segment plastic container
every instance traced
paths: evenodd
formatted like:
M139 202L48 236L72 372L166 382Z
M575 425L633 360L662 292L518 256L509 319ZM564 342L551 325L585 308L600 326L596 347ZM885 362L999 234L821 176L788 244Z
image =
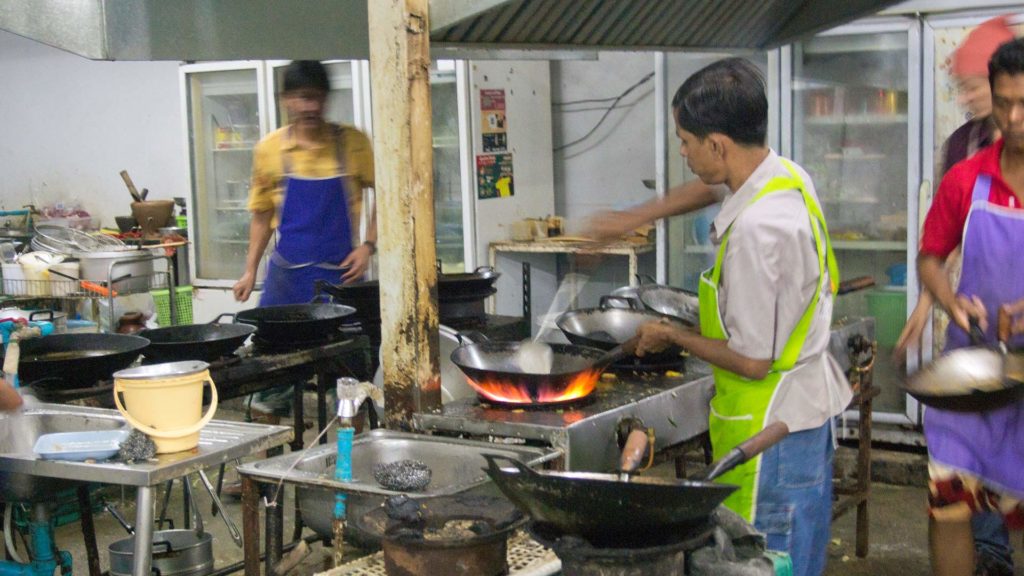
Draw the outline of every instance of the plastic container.
M121 443L127 439L130 431L126 428L114 430L108 430L44 434L37 439L33 451L43 459L50 460L67 460L78 461L93 460L102 461L117 455Z
M50 274L50 288L53 296L64 296L79 291L78 282L56 274ZM78 262L60 262L50 266L49 269L74 278L79 278L80 267Z
M19 259L24 275L26 287L25 293L30 295L47 296L51 294L49 266L63 262L63 256L37 251L22 255Z
M78 319L67 320L67 333L98 333L99 331L97 323L93 321Z
M154 290L150 292L154 300L157 314L157 321L160 326L165 327L175 325L184 325L193 323L193 308L192 304L193 296L193 290L192 286L178 286L176 289L176 315L175 322L171 322L170 313L170 303L167 289Z
M887 289L870 291L866 295L869 313L876 319L876 338L880 346L890 348L895 345L906 322L907 316L907 310L906 305L907 295L905 287L891 287Z
M907 271L907 263L897 263L888 267L885 272L889 279L889 285L896 287L906 287Z
M3 293L7 295L24 295L26 292L26 285L24 271L19 263L2 263L0 266L0 274L2 274L2 279Z

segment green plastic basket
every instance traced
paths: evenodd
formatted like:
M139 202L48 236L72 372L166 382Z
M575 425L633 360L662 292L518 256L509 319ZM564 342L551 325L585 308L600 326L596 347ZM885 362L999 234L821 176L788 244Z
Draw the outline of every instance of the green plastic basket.
M167 289L154 290L150 292L154 299L157 315L157 320L160 326L164 327L174 325L193 324L193 309L192 305L193 295L193 290L192 286L180 286L176 288L176 315L175 322L170 322L170 303Z
M896 343L906 322L907 316L907 309L906 305L907 293L905 287L901 289L887 289L870 291L866 294L868 311L875 319L876 340L881 347L893 347Z

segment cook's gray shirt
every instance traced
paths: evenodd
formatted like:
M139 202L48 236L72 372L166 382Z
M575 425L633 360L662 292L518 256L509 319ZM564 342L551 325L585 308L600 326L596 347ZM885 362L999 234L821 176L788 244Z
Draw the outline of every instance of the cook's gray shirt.
M726 196L711 229L711 241L718 246L725 231L733 226L723 259L719 296L719 304L728 337L728 347L741 355L758 360L779 358L790 336L812 299L820 278L816 247L809 213L799 189L778 191L765 196L752 205L747 205L771 179L777 176L789 178L791 174L773 150L738 190ZM833 303L833 295L826 280L796 366L782 378L770 405L765 424L783 420L793 432L818 427L845 409L852 397L850 386L841 368L828 350ZM794 164L808 192L817 201L812 181L806 172Z

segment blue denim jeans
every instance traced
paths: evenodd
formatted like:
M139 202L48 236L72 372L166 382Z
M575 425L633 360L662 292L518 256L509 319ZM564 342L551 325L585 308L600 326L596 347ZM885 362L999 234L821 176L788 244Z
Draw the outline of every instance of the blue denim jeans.
M983 556L988 556L989 562L994 561L1003 566L1008 573L1013 573L1012 549L1010 543L1008 530L1001 515L996 512L986 512L973 515L971 520L977 557L979 559Z
M792 433L778 444L763 453L757 495L755 527L767 535L767 549L788 553L792 559L794 576L818 576L824 572L830 532L832 499L832 464L834 452L832 444L830 422L818 428Z

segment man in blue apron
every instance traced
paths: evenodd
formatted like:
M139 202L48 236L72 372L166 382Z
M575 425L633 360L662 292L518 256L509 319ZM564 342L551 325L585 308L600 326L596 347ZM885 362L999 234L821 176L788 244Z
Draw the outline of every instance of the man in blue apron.
M245 273L232 289L237 301L247 301L253 289L259 264L271 237L276 229L276 246L270 256L260 306L307 303L314 297L314 281L323 280L333 283L347 283L361 280L375 251L376 231L375 216L371 211L363 243L357 242L364 189L374 186L374 166L369 138L354 128L327 123L323 115L330 86L326 68L317 61L294 61L285 68L282 98L291 123L261 139L255 148L249 204L252 217ZM254 420L275 423L291 408L291 394L287 386L253 395L250 406Z
M789 427L790 435L760 456L722 476L720 481L741 486L725 503L767 535L768 548L790 554L797 576L817 576L824 570L831 517L832 419L846 407L852 396L847 380L828 350L833 295L838 276L825 221L809 175L765 146L768 107L762 75L748 61L732 57L712 64L690 77L678 90L672 103L682 154L688 166L706 185L728 187L710 234L718 248L714 267L703 274L700 287L700 332L680 331L658 321L641 327L638 353L656 352L675 344L713 365L716 391L712 400L709 430L716 459L770 424L781 421Z
M948 330L946 351L968 346L969 318L977 318L991 340L995 335L995 316L1002 305L1018 312L1024 295L1024 260L1020 257L1024 241L1024 42L1017 40L1002 44L989 61L989 71L994 121L1003 138L953 167L942 180L925 223L918 264L921 281L953 319ZM931 550L935 575L971 575L975 569L970 518L976 513L992 511L1001 513L1010 527L1024 528L1024 400L1007 406L979 413L957 412L929 409L925 412L924 425L929 450ZM955 293L943 269L946 257L959 246L963 258L959 285ZM1009 343L1010 349L1024 347L1024 338L1017 334Z

